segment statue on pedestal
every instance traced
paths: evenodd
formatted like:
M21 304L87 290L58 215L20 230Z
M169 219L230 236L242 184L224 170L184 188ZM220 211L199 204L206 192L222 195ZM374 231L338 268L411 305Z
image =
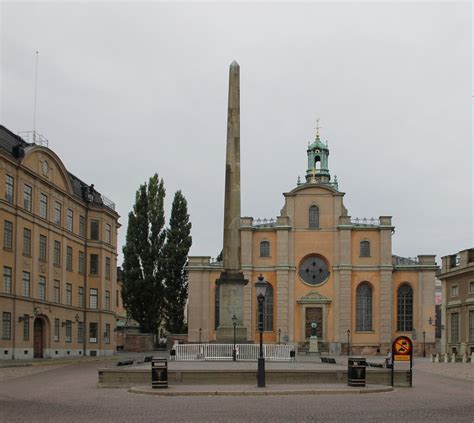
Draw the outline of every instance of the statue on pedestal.
M318 347L318 338L316 333L317 325L317 324L314 320L311 324L311 332L309 350L310 353L317 353L319 352Z

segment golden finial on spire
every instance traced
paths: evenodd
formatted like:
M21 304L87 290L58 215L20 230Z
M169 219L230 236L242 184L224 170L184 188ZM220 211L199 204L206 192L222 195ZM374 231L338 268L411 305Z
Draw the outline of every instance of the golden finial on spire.
M319 122L320 120L318 117L316 120L317 124L315 130L316 128L316 139L319 139L320 135L319 136L319 131L322 127L319 126Z

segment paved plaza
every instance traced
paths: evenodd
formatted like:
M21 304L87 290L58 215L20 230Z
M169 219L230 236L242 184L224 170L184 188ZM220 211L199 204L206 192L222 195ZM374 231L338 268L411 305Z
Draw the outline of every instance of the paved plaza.
M114 366L114 361L69 363L12 367L0 367L0 422L7 422L173 422L311 422L315 423L330 422L471 422L474 414L474 365L469 363L429 363L427 359L418 359L415 364L414 388L398 388L388 393L306 395L224 396L155 396L129 393L127 389L111 389L97 388L97 369ZM207 385L206 389L218 391L223 387ZM235 386L226 386L225 390L240 389ZM304 365L311 366L309 361Z

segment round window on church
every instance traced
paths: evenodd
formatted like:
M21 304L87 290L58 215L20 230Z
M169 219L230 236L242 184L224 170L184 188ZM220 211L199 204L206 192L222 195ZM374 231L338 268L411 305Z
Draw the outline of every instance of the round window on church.
M310 285L319 285L326 281L329 276L329 271L327 262L320 256L316 255L312 255L306 257L301 263L299 267L299 275L302 280L306 283Z

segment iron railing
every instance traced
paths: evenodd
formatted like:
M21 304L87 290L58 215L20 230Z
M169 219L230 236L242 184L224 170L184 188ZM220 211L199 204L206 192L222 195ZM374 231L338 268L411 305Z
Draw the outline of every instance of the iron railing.
M21 131L17 134L26 142L32 144L40 145L41 146L48 147L49 143L49 142L44 136L40 134L35 131Z
M202 344L177 344L174 348L176 352L175 357L176 361L233 361L233 344L222 344L204 343ZM289 361L293 360L296 353L296 347L292 345L264 344L263 349L265 360L270 361ZM259 344L236 344L236 355L238 361L257 361L259 354ZM295 351L295 354L291 354L291 351Z

